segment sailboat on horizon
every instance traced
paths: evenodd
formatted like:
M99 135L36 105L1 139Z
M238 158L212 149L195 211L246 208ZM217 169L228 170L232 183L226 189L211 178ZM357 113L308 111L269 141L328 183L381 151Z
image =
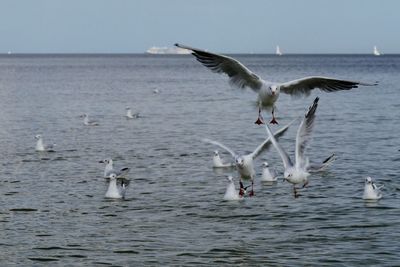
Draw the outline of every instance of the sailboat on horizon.
M276 47L276 55L281 56L282 56L282 53L278 44Z
M381 54L378 50L376 45L375 47L374 45L373 54L376 56L380 56Z

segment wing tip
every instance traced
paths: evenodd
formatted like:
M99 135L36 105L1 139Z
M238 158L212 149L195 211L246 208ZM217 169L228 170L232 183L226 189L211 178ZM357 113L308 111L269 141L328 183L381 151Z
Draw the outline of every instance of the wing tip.
M313 106L310 106L308 111L305 116L307 119L310 116L314 115L316 110L318 106L319 97L316 97L312 105Z

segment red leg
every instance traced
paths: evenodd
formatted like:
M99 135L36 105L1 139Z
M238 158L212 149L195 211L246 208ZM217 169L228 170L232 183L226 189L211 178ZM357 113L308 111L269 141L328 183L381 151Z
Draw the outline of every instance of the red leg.
M255 123L255 124L260 125L260 124L264 124L263 118L261 114L261 107L259 107L259 112L258 117Z
M243 197L245 193L245 191L242 181L238 182L240 183L240 187L239 194L242 198Z
M274 115L274 111L275 107L273 105L272 110L272 121L271 119L270 124L278 124L278 123Z
M253 179L252 181L251 188L252 186L250 193L249 191L249 195L250 197L254 196L253 183L254 185Z

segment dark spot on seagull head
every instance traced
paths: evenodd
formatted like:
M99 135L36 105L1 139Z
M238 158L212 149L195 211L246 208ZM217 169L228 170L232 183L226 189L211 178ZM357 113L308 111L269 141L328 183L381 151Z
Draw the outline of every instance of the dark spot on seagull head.
M215 150L214 152L214 156L219 156L219 154L218 150Z
M236 165L239 167L243 167L244 163L244 159L242 157L238 157L236 160Z

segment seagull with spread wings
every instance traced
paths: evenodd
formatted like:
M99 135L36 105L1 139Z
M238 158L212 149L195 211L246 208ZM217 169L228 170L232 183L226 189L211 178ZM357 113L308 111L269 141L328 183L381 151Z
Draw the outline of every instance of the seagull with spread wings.
M240 196L244 196L245 188L243 185L242 180L251 180L251 191L249 192L249 196L253 196L254 194L253 186L254 182L254 178L256 173L254 167L253 161L263 152L268 149L271 143L271 138L267 138L264 142L257 147L252 153L244 155L240 155L236 153L231 149L224 145L216 141L208 139L203 139L203 141L212 144L216 145L220 147L230 153L234 160L240 177L240 190L239 192ZM294 121L291 122L274 133L274 138L278 138L283 135Z
M358 88L359 85L368 86L374 86L378 83L366 83L362 82L337 79L326 77L314 76L306 77L282 83L278 83L264 80L247 68L244 65L234 58L209 52L202 50L179 44L174 45L178 47L190 50L197 60L212 71L216 73L224 73L229 76L229 81L231 85L243 89L247 87L251 89L258 94L259 115L256 124L264 124L261 114L261 108L272 109L272 119L269 123L277 124L274 111L275 109L275 102L278 100L280 92L294 96L309 96L312 90L317 88L325 92L332 92L344 90L349 90L353 88Z
M318 106L319 97L317 97L314 101L313 105L309 109L301 123L297 131L296 139L295 154L295 162L293 165L292 161L286 152L285 152L272 133L268 125L266 123L266 129L269 135L271 141L273 145L276 149L282 159L284 166L284 179L293 184L294 196L296 197L298 196L296 188L296 184L303 184L303 189L308 183L308 176L310 176L309 167L309 162L308 158L304 155L311 138L314 125L315 117L315 113Z

